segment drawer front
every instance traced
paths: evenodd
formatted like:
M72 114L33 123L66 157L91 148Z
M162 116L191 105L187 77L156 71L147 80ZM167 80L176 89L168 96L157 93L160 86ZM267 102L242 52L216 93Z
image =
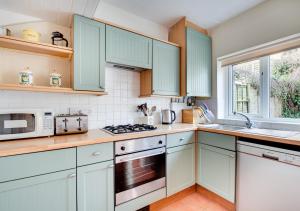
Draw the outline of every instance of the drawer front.
M86 165L93 163L101 162L114 159L113 158L113 142L109 142L111 143L105 143L101 144L91 145L80 147L77 148L77 166L81 166Z
M76 168L76 148L69 148L71 149L66 149L49 151L36 153L27 154L12 156L4 157L0 158L1 173L0 174L0 182L14 180L34 176L48 173L60 171L73 168Z
M236 150L236 138L233 136L226 135L214 133L206 132L199 131L201 132L198 132L198 141L201 143L217 147L234 151Z
M187 131L189 132L185 132L173 134L167 135L167 148L183 145L188 144L195 142L195 135L194 131Z

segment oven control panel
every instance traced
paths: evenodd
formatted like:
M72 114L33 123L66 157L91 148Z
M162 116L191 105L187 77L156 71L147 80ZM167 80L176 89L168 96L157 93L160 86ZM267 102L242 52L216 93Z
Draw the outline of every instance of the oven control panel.
M115 155L121 155L130 153L135 152L147 150L157 148L166 146L166 136L164 135L162 136L156 136L138 139L134 139L130 140L116 142L115 145Z

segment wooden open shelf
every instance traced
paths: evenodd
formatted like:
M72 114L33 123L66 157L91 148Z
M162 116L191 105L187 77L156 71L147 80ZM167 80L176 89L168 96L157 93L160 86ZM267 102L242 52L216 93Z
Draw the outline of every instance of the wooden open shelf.
M44 86L27 85L11 84L0 84L0 90L4 90L23 91L41 92L56 93L60 93L79 94L83 94L94 95L98 96L107 95L107 93L105 92L87 91L80 91L74 90L71 88L52 87Z
M48 55L61 57L66 58L71 58L73 54L73 49L71 48L64 47L53 45L46 43L33 42L29 41L19 38L8 36L0 36L0 47L25 51L36 53L44 54Z

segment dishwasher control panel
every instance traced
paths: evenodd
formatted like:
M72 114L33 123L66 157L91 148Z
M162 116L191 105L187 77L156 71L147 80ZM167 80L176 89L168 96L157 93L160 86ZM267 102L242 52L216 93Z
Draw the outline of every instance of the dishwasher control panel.
M300 166L300 152L284 149L268 146L257 144L240 141L238 141L237 149L239 153L240 152L253 155L267 159L268 159L285 163L293 165Z

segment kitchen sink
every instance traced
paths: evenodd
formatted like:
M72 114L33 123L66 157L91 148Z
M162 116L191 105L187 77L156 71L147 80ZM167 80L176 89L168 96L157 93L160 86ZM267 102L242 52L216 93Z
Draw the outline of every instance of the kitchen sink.
M250 129L245 127L232 125L213 124L209 124L211 125L206 125L203 127L210 128L220 130L234 131L244 133L256 134L261 135L271 136L283 138L286 138L300 134L298 133L300 132L292 131L276 130L272 129L254 128L250 128Z
M232 125L228 125L216 124L208 124L210 125L205 125L206 128L209 128L223 130L232 130L230 131L240 130L247 129L244 127Z
M247 129L249 128L244 128L239 130L238 131L238 132L242 132L256 134L271 136L283 138L285 138L293 136L299 134L299 132L291 131L276 130L270 129L253 128Z

